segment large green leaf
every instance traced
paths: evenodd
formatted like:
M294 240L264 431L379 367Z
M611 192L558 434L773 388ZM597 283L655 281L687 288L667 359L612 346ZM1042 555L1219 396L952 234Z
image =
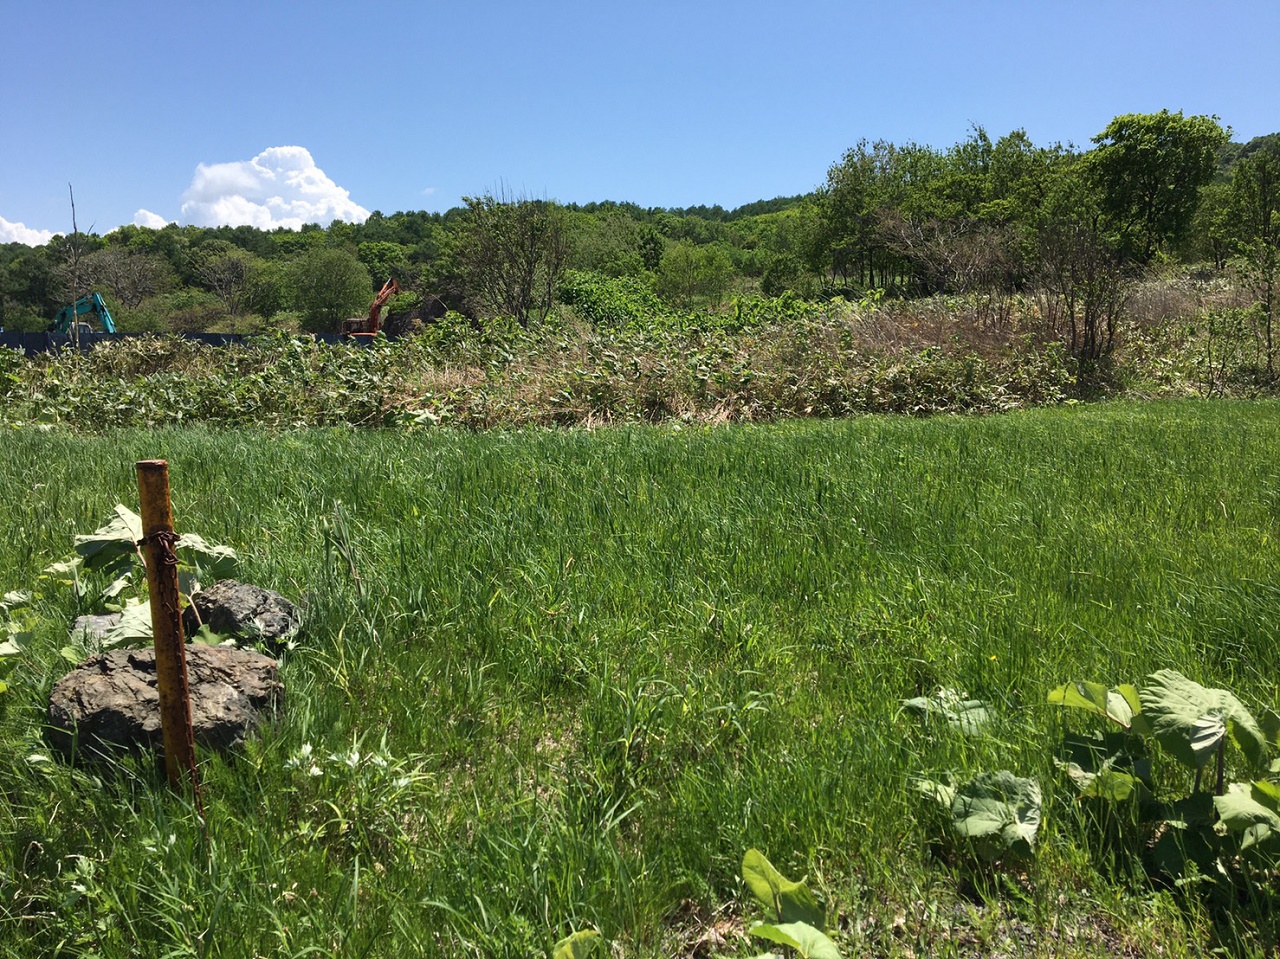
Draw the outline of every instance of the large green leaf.
M1 634L5 637L0 643L0 657L14 656L19 655L22 651L22 640L17 636L6 632Z
M957 793L957 788L954 784L950 774L945 774L943 779L939 780L926 779L922 778L915 780L914 785L918 791L941 806L949 813Z
M27 615L21 617L22 621L12 619L0 621L0 694L9 690L8 682L1 681L13 670L16 661L16 657L22 653L24 648L35 637L31 627L34 617L27 611Z
M1243 833L1242 848L1248 849L1265 843L1270 844L1280 841L1280 786L1266 781L1259 781L1248 785L1237 783L1230 786L1224 795L1215 797L1214 803L1222 823L1231 831Z
M80 558L85 569L100 569L123 557L136 553L136 545L143 535L141 518L123 505L117 504L114 509L116 515L106 524L91 534L74 536L74 547L76 555Z
M935 715L943 717L951 725L968 735L978 735L990 721L988 704L980 700L966 699L963 694L954 689L942 688L931 697L917 697L903 701L903 709L924 718Z
M805 922L821 930L825 924L825 913L805 884L786 879L758 849L748 849L744 856L742 867L743 879L754 896L780 923Z
M1152 785L1150 761L1145 754L1144 740L1128 732L1119 731L1102 733L1082 734L1068 731L1064 736L1055 764L1065 772L1080 791L1081 798L1100 798L1115 802L1136 798L1148 799Z
M1088 682L1077 682L1066 684L1051 691L1048 695L1048 703L1070 708L1083 709L1116 723L1128 730L1134 725L1135 717L1141 715L1141 706L1137 690L1134 686L1126 684L1110 688L1100 683Z
M79 556L72 556L49 565L42 572L59 582L65 582L69 583L75 580L83 564Z
M176 546L176 552L180 562L185 565L197 568L204 576L214 580L231 578L236 575L238 564L238 556L233 548L223 545L211 545L197 534L185 533L179 537Z
M1202 877L1210 876L1221 870L1222 838L1209 826L1200 825L1183 829L1169 828L1161 831L1147 853L1156 872L1177 880L1189 878L1192 874Z
M1215 828L1216 815L1214 797L1209 793L1201 791L1192 793L1171 803L1154 803L1146 812L1145 818L1157 824L1154 842L1149 845L1146 853L1155 872L1176 879L1183 879L1195 874L1206 877L1221 870L1222 838Z
M1280 715L1269 707L1264 707L1258 717L1259 726L1269 744L1273 746L1280 745Z
M1126 802L1132 799L1145 799L1151 794L1142 780L1132 773L1105 764L1100 770L1089 770L1077 763L1055 760L1056 764L1066 773L1078 790L1080 799L1098 798L1115 803Z
M552 959L586 959L597 952L601 944L600 933L595 930L581 930L575 932L556 943L552 951Z
M33 594L28 590L16 590L5 593L0 599L0 612L5 612L30 605L33 599Z
M1157 806L1153 811L1156 819L1162 821L1179 830L1187 830L1211 827L1214 821L1215 809L1212 794L1205 792L1196 792L1170 803Z
M1161 670L1149 676L1139 695L1144 713L1150 721L1153 734L1159 743L1181 762L1193 769L1203 768L1227 736L1236 744L1255 767L1266 767L1267 739L1255 719L1233 694L1225 690L1204 687L1174 670Z
M994 856L1006 851L1025 857L1034 851L1035 838L1042 820L1040 787L1035 780L1019 777L1008 771L980 774L958 789L952 805L952 823L957 834L981 841L981 846Z
M125 572L103 589L100 596L105 600L114 600L121 592L133 586L133 571L131 570Z
M148 645L153 641L153 634L150 604L148 600L127 606L123 609L121 618L104 636L101 645L104 650L121 646L128 647L136 647Z
M36 617L28 612L22 615L0 622L0 657L17 655L33 640L35 635Z
M840 953L832 940L816 927L804 922L774 924L756 923L749 928L750 934L794 949L798 955L804 959L841 959Z
M1084 784L1080 794L1082 798L1098 798L1115 803L1127 802L1132 799L1144 799L1150 795L1149 791L1139 779L1131 774L1111 769L1096 774L1090 782Z

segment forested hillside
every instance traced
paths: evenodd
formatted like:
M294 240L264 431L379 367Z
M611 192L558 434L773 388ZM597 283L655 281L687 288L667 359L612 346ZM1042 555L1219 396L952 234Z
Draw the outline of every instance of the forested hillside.
M58 235L44 247L0 246L0 325L9 330L43 330L59 307L90 290L102 292L124 332L301 330L333 333L342 318L365 312L374 291L393 276L404 292L389 305L392 332L409 330L450 310L475 318L512 317L527 327L561 306L598 325L639 321L665 310L727 310L742 296L918 298L944 293L983 297L992 313L1006 311L1005 298L1031 294L1072 355L1091 361L1109 352L1135 282L1155 267L1184 266L1225 275L1256 304L1252 318L1270 363L1280 225L1280 133L1236 143L1215 118L1166 112L1115 117L1086 147L1034 143L1019 129L995 139L980 127L951 147L860 140L837 160L814 192L739 207L644 208L621 201L576 205L501 193L478 196L445 213L375 212L365 221L267 232L251 227L122 227L105 235Z

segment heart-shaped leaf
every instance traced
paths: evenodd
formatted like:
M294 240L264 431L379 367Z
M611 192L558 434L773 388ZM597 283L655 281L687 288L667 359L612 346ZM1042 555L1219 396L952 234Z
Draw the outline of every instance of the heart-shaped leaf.
M1243 833L1242 848L1248 849L1262 844L1280 841L1280 786L1264 781L1247 784L1236 783L1227 788L1225 795L1214 797L1214 803L1221 821L1230 831Z
M825 923L825 912L804 884L786 879L759 850L749 849L744 856L742 871L743 879L757 900L781 923L804 922L822 930Z
M150 604L148 600L127 606L123 609L121 618L103 637L101 645L104 650L121 646L128 647L135 647L147 645L153 641L153 634Z
M1088 734L1069 732L1064 734L1059 756L1054 762L1063 769L1084 794L1106 798L1119 798L1104 787L1089 791L1099 776L1106 778L1108 773L1117 772L1135 779L1146 791L1152 787L1151 764L1146 755L1144 740L1130 733L1120 731Z
M946 810L950 812L957 793L957 789L948 774L943 780L917 779L914 784L918 791L940 805Z
M833 941L818 929L805 922L779 923L778 924L754 923L749 930L750 934L791 948L804 959L841 959L840 954Z
M1225 690L1204 687L1174 670L1161 670L1149 676L1139 695L1144 713L1149 720L1156 740L1181 762L1193 769L1202 769L1227 736L1236 744L1255 767L1264 768L1266 763L1267 743L1265 735L1252 715L1233 694Z
M599 931L593 930L581 930L575 932L556 943L552 951L552 959L584 959L595 954L601 943Z
M903 709L923 718L937 715L945 719L948 723L967 735L978 735L990 721L988 704L980 700L966 699L963 694L956 690L948 688L942 688L931 697L918 697L903 701Z
M5 593L0 599L0 611L6 612L11 610L20 608L28 605L32 602L33 596L32 592L28 590L16 590Z
M1140 714L1141 706L1136 688L1131 685L1125 685L1109 688L1100 683L1088 682L1067 683L1048 693L1048 703L1066 707L1086 710L1109 720L1127 729L1132 726L1135 715Z
M85 569L99 569L122 557L135 553L137 543L143 535L141 518L123 505L118 504L114 507L116 516L93 533L74 536L74 548Z
M1019 777L1008 771L980 774L958 789L952 805L952 823L957 834L984 841L984 846L997 853L1006 850L1025 857L1034 851L1035 840L1042 818L1040 787L1035 780Z
M215 580L235 577L238 565L238 556L233 548L223 545L211 545L197 534L185 533L179 537L176 546L176 553L181 563L198 569L206 579Z

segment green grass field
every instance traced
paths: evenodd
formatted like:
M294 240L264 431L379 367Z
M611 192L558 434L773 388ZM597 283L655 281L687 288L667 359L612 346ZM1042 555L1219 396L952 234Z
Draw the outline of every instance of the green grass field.
M1219 945L1240 956L1276 947L1271 894L1253 888L1240 909L1153 882L1086 824L1051 761L1059 717L1044 697L1066 680L1135 681L1163 666L1235 692L1252 708L1279 707L1275 626L1280 609L1280 404L1168 402L1059 407L981 419L874 418L723 428L500 432L130 432L91 437L21 428L0 435L0 591L36 586L43 625L0 695L0 956L542 955L567 931L595 926L621 956L754 955L764 950L736 934L753 917L736 876L750 846L820 892L844 955L1202 955ZM306 637L283 660L286 712L234 758L202 757L208 836L147 763L74 770L46 757L40 724L76 600L38 582L38 573L121 502L136 507L135 459L169 459L178 527L238 548L246 579L306 602ZM944 849L910 784L916 774L1005 768L1040 779L1046 801L1037 859L1028 869L980 869ZM979 739L903 716L902 699L952 686L994 704L993 730Z

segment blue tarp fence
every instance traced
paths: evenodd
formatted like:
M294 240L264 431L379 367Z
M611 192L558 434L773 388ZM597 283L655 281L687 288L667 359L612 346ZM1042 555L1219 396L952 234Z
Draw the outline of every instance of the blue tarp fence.
M55 334L47 332L0 332L0 347L20 351L29 356L66 349L75 349L71 334ZM213 346L226 346L250 340L252 336L237 334L199 333L178 334L184 339L191 340ZM137 334L109 334L97 332L81 333L79 346L82 351L91 349L98 344L132 337ZM318 334L313 337L322 342L333 344L341 342L341 338L334 334ZM364 343L363 339L357 338L352 343Z

